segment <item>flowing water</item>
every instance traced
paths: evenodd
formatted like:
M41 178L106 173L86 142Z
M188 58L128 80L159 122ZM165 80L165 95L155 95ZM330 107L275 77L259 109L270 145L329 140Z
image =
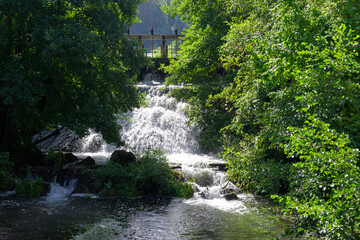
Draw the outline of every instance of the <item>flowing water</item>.
M11 191L7 194L0 195L0 239L66 239L70 238L79 239L266 239L278 236L284 231L287 221L282 218L271 202L248 194L237 194L238 200L226 201L223 195L225 186L228 191L235 191L236 187L226 179L225 173L220 169L224 162L215 155L208 155L201 153L198 144L198 130L187 123L186 113L182 111L186 105L164 95L172 89L162 89L161 85L150 81L139 86L140 91L147 93L148 97L148 106L137 109L125 116L118 122L123 126L122 137L127 144L126 148L133 151L140 152L148 148L161 148L166 154L170 165L182 172L187 179L192 181L196 192L193 198L187 200L172 198L138 198L134 199L118 198L99 198L95 195L81 194L71 194L76 185L76 180L70 180L62 187L55 180L51 185L50 193L44 198L32 200L25 200L14 198ZM100 164L106 163L115 147L103 142L101 135L92 131L84 140L76 156L80 157L91 156Z

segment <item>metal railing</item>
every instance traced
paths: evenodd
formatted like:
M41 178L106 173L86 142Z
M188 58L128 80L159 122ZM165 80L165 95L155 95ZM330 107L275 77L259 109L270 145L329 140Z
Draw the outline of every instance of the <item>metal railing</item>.
M159 34L154 34L153 27L150 31L150 34L130 34L130 30L128 28L128 32L125 36L130 39L138 39L141 43L139 47L141 49L147 49L146 53L148 57L155 58L176 58L178 55L178 48L180 44L181 38L185 35L178 35L177 29L174 31L175 35ZM151 41L151 47L144 48L144 41ZM161 42L161 45L159 46L158 42ZM156 48L154 48L154 41L155 45Z

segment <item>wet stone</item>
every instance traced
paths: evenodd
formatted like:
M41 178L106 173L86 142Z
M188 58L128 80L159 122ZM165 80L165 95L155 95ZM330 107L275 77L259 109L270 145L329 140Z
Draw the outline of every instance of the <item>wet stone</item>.
M239 199L236 194L237 193L234 192L230 193L226 193L224 196L225 199L229 201L234 200L238 200Z

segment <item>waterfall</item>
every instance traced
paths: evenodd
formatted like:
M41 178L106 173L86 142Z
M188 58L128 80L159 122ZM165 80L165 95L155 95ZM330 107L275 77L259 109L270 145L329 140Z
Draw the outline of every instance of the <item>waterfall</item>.
M192 181L196 192L193 198L186 201L190 205L205 204L219 209L240 212L246 209L244 205L241 201L226 201L223 196L225 185L228 191L236 192L236 186L228 181L223 171L218 170L216 166L224 165L226 163L215 155L202 154L198 145L199 133L197 127L188 123L188 119L184 109L186 104L166 95L173 87L165 87L158 83L146 82L138 86L139 91L147 94L147 106L136 109L124 117L119 123L122 127L121 135L123 140L127 143L127 148L140 153L150 147L155 149L160 148L165 152L169 161L169 165L180 171L187 179Z
M196 126L189 124L186 112L184 112L186 104L167 95L174 87L165 86L158 82L152 81L148 81L138 85L139 92L145 93L147 97L147 104L128 113L119 117L118 124L122 125L121 136L126 144L125 149L134 152L143 152L149 148L163 150L167 157L169 165L182 173L187 180L192 181L196 192L193 198L186 202L190 204L204 204L212 206L219 209L227 209L230 211L244 211L245 207L241 201L226 201L223 196L225 192L236 193L236 186L228 181L223 171L217 168L220 166L225 166L225 162L214 155L202 154L198 143L199 135L199 131ZM93 130L89 130L89 134L85 137L81 139L78 152L74 153L77 157L82 158L90 156L99 164L103 164L107 162L116 147L108 144L103 140L101 134L97 133ZM226 190L222 189L226 186Z
M186 115L183 111L185 103L175 101L176 99L165 96L169 89L162 86L157 86L139 85L139 91L147 93L148 98L147 100L148 106L136 109L126 115L126 120L118 121L122 128L121 136L128 145L128 147L138 152L140 152L148 148L160 148L168 154L183 153L197 153L199 148L198 143L198 132L196 128L187 123L187 119Z

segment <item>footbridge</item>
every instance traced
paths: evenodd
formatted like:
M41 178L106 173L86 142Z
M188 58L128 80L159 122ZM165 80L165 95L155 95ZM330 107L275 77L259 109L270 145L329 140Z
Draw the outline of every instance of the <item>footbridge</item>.
M130 34L130 30L125 36L129 39L135 39L139 40L142 44L138 48L146 49L146 53L148 57L155 58L164 58L162 59L170 58L174 58L178 57L178 48L180 44L181 39L185 35L178 35L177 28L174 32L174 35L158 34L154 34L154 29L150 29L150 34ZM145 48L144 42L151 42L151 46L148 44L146 44L147 47Z

